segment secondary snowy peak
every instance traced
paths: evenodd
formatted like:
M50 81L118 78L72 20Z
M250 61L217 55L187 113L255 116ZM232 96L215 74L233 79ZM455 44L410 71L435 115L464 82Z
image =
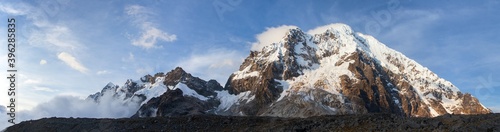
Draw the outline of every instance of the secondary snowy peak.
M180 108L191 108L190 104L195 106L203 104L203 113L209 108L213 109L218 106L218 102L216 90L222 90L223 88L217 81L213 80L206 81L185 72L182 68L178 67L165 74L161 72L154 75L146 75L137 80L127 80L125 84L121 87L112 83L108 83L102 91L91 95L86 99L92 99L98 103L103 99L110 99L121 102L124 104L138 104L128 106L140 106L135 116L137 117L152 116L168 116L181 115L187 111ZM165 106L163 104L167 100L182 101L179 106L179 102ZM175 112L164 110L173 105L173 106L180 107ZM192 111L186 113L195 114L200 114Z
M479 103L477 99L468 94L462 94L453 84L439 77L431 71L401 53L389 48L371 36L360 33L356 33L348 26L344 24L331 24L305 33L299 29L290 29L280 42L274 43L264 47L259 51L252 51L240 67L240 70L232 74L225 86L231 94L235 94L242 98L255 97L251 99L238 99L234 105L224 110L243 115L307 116L330 114L340 114L376 112L385 112L396 113L408 116L435 116L448 113L465 114L490 113L490 111Z

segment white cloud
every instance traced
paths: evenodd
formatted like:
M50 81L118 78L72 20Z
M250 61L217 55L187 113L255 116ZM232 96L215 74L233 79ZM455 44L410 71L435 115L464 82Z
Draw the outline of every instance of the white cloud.
M282 26L266 28L266 31L263 32L257 35L256 36L257 42L253 43L251 49L253 51L258 51L262 49L264 47L273 43L276 43L282 40L282 39L290 29L294 29L299 27L291 25L290 25L282 25Z
M47 63L47 61L43 59L41 60L40 60L39 64L42 65L48 64Z
M106 70L104 70L96 72L97 75L109 74L110 72Z
M147 10L145 7L137 5L130 5L132 6L127 6L125 9L126 14L133 19L133 24L136 26L141 30L140 37L135 37L131 38L132 44L132 45L141 47L146 48L146 49L160 47L156 45L160 41L171 42L176 40L177 36L174 34L170 34L161 30L161 29L157 28L153 22L151 22L151 17L149 16L154 14L153 13Z
M82 73L85 73L89 70L79 62L76 59L76 58L69 54L65 52L61 52L58 56L59 59L64 62L69 66L74 69Z
M205 80L214 79L223 85L227 80L229 76L232 72L237 71L245 56L241 53L237 51L232 50L220 49L210 49L207 53L203 54L192 54L189 58L180 60L182 61L176 64L184 69L188 72Z

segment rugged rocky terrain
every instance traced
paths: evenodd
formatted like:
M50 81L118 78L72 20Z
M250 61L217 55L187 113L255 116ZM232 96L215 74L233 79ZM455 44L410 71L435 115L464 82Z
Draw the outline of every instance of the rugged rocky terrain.
M26 121L8 128L6 132L29 131L126 131L500 131L500 114L468 115L445 115L433 118L413 118L402 117L395 114L365 114L363 115L338 115L320 116L305 118L291 118L252 116L226 116L204 115L168 117L116 119L101 119L79 118L48 118L32 121Z
M223 88L217 81L213 80L206 81L187 73L182 68L178 67L165 74L163 73L158 73L153 76L151 75L147 75L135 81L130 79L121 87L112 83L110 83L99 92L88 96L86 100L91 100L99 103L101 99L110 98L121 102L125 105L135 104L134 106L140 106L137 111L132 117L147 117L166 116L189 115L194 115L212 113L220 103L216 97L217 95L216 91L221 91Z
M272 43L257 51L252 51L240 67L239 71L232 74L224 87L232 94L243 94L238 102L231 106L227 106L227 110L234 115L250 115L296 117L303 117L338 114L391 113L407 116L418 117L433 117L445 114L483 114L492 112L468 93L462 93L452 83L440 78L430 70L405 56L401 53L389 48L371 36L355 32L348 26L344 24L332 24L324 27L317 32L306 33L299 29L290 29L279 42Z
M14 131L32 127L50 130L59 127L63 130L89 130L98 129L119 131L126 130L154 130L158 129L175 130L253 130L257 131L272 130L354 130L412 130L421 129L472 130L476 128L483 130L497 130L499 115L495 115L470 94L461 92L457 87L401 53L389 48L371 36L355 32L346 24L332 24L307 33L298 28L288 30L281 40L270 44L257 51L251 51L249 56L245 59L239 70L230 75L223 88L216 80L206 81L190 74L178 67L166 73L159 73L142 77L138 80L129 80L121 87L112 83L107 84L101 91L88 96L87 100L99 103L103 100L117 101L138 111L130 115L131 119L65 119L53 118L27 122L11 127ZM465 115L485 114L487 115L467 116ZM451 116L448 114L461 114Z
M237 116L251 115L256 116L305 117L324 115L360 114L373 113L388 113L412 117L433 117L445 114L484 114L492 112L485 107L474 97L467 93L463 93L451 83L439 77L430 70L405 56L401 53L389 48L371 36L355 32L348 26L344 24L330 24L315 32L304 33L300 28L288 30L280 41L266 45L262 49L251 52L241 65L239 70L230 75L224 87L214 80L205 81L186 72L182 68L178 67L165 74L146 75L138 80L129 80L121 87L111 83L104 87L102 91L89 96L87 100L94 100L97 104L102 97L108 94L123 104L140 107L134 117L146 117L209 114Z

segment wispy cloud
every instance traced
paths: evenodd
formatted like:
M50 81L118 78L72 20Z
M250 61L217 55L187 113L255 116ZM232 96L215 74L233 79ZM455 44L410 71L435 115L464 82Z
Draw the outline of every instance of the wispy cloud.
M79 62L78 63L77 59L70 54L65 52L62 52L58 54L58 59L59 59L72 68L82 73L85 73L89 70L86 67Z
M144 7L137 5L130 5L132 6L127 6L125 9L125 13L130 17L131 17L134 25L141 30L140 32L140 36L138 37L132 37L131 40L132 45L141 47L146 48L146 49L160 47L156 45L160 41L171 42L176 40L177 36L174 34L170 34L161 30L151 21L149 21L153 18L149 17L154 14Z

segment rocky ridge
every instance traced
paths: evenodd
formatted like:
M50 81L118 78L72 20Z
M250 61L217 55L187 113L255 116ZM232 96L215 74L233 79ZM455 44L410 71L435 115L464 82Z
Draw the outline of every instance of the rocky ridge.
M26 121L6 129L6 132L15 131L39 131L43 132L48 131L393 131L397 132L402 131L500 131L500 114L466 115L445 115L433 118L413 117L403 117L392 114L364 114L362 115L337 115L317 116L305 118L291 118L275 117L253 116L226 116L204 115L196 115L177 117L158 117L138 118L116 119L69 118L48 118L32 121Z
M433 117L446 114L479 114L492 113L489 109L481 105L478 100L468 93L462 93L453 84L439 77L431 71L400 53L387 47L371 36L355 32L348 26L344 24L332 24L327 26L322 33L306 33L299 29L290 29L282 39L278 42L270 44L258 51L251 51L238 70L231 75L223 88L216 80L205 81L188 73L179 67L167 73L158 73L153 76L147 75L136 81L129 80L121 87L110 83L99 92L87 98L98 103L101 97L107 93L125 103L138 103L140 107L134 117L172 116L205 114L295 117L307 117L323 115L333 115L379 113L388 113L412 117Z
M269 45L258 51L252 51L244 61L239 70L231 75L224 87L232 94L246 94L236 105L229 106L228 112L238 115L250 115L296 117L305 117L321 115L342 114L391 113L408 116L423 117L433 117L445 114L483 114L492 112L480 104L478 100L467 93L463 94L453 84L439 77L431 71L400 53L386 46L370 36L355 32L348 26L344 24L333 24L328 26L325 32L318 34L308 34L298 29L290 29L281 41Z

